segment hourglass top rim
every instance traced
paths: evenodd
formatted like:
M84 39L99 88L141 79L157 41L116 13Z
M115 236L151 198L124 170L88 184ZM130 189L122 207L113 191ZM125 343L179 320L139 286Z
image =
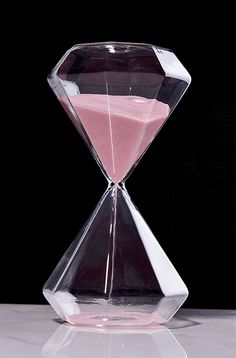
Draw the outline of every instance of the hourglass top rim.
M72 50L81 47L89 46L93 47L102 46L117 45L122 45L139 46L148 47L153 48L154 47L166 50L172 52L172 50L168 48L149 43L141 42L120 41L100 41L98 42L93 42L77 43L70 48L70 50Z
M152 44L148 43L138 42L132 42L126 41L128 42L112 41L105 41L103 42L93 42L77 43L68 49L59 61L54 67L48 76L48 79L52 78L55 76L57 76L57 72L59 68L69 54L75 50L77 50L85 48L91 48L104 47L104 50L109 50L110 53L116 54L125 53L129 53L136 48L136 49L143 50L141 49L145 50L149 49L152 50L154 49L159 50L163 50L174 53L171 49L157 45ZM133 48L129 48L119 49L114 49L113 45L114 46L129 46Z
M98 42L91 42L77 43L71 47L71 50L78 47L91 46L101 46L118 45L128 46L126 45L134 46L138 46L151 47L156 47L164 50L171 51L173 51L168 48L160 46L145 42L139 42L121 41L100 41Z

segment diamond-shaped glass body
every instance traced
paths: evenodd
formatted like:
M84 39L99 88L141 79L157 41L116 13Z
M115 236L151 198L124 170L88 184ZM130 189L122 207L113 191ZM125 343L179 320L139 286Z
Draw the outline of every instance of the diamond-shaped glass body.
M155 322L161 323L169 320L186 299L188 292L183 282L154 237L144 220L132 203L124 186L124 181L152 141L187 88L191 77L172 52L146 44L118 43L78 44L68 51L49 76L49 82L57 97L90 149L107 179L109 186L94 212L58 265L44 287L44 295L62 319L73 324L102 325L145 325Z

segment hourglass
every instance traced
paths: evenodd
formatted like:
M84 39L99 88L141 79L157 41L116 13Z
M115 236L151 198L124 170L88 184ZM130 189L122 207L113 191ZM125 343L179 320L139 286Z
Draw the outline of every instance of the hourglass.
M190 76L173 52L149 44L108 42L102 43L79 44L68 50L50 74L48 80L58 99L93 155L108 182L108 187L94 211L58 264L43 288L44 295L61 319L72 324L101 326L114 325L147 325L166 322L173 316L188 296L188 291L184 283L162 249L148 226L131 200L125 187L126 180L175 107L191 82Z

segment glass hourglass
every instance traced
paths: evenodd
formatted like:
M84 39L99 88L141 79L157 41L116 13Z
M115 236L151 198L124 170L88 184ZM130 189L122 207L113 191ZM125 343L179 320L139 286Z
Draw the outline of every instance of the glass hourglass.
M79 44L68 50L49 75L48 80L58 99L88 147L108 181L108 187L92 214L56 267L43 288L44 295L61 319L72 324L101 326L112 325L147 325L166 322L171 318L187 298L188 291L184 283L162 249L148 226L131 200L125 186L125 181L161 128L186 90L191 80L190 76L173 52L148 44L109 42L102 43Z

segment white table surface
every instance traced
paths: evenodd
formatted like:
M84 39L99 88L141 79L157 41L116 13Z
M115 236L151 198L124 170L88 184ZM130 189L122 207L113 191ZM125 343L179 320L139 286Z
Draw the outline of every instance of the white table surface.
M176 317L169 322L168 327L161 326L154 328L120 329L85 328L62 325L54 312L49 306L29 305L0 305L0 358L36 358L40 357L55 358L144 358L223 358L236 358L236 311L208 310L180 310Z

